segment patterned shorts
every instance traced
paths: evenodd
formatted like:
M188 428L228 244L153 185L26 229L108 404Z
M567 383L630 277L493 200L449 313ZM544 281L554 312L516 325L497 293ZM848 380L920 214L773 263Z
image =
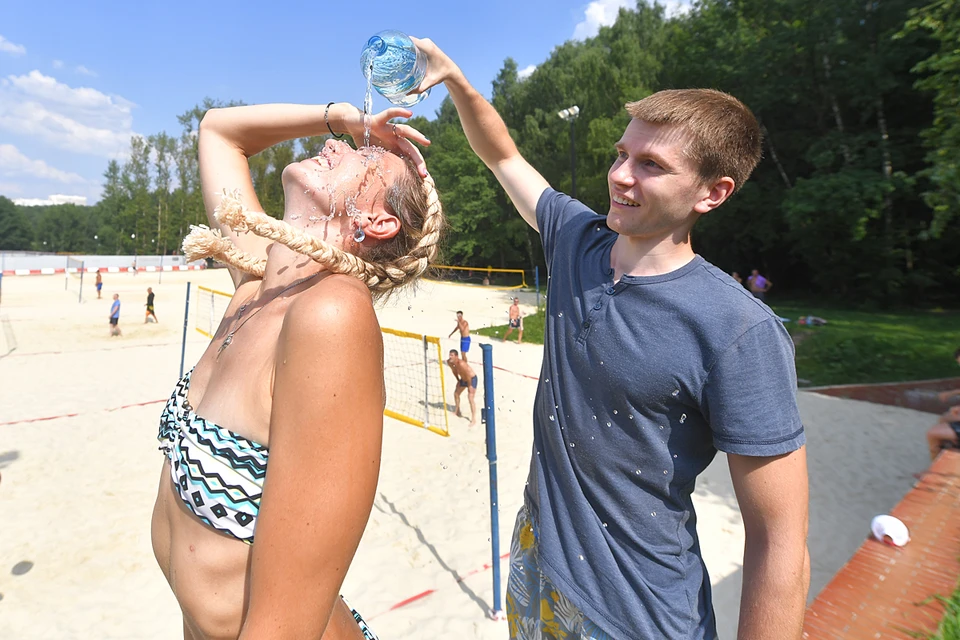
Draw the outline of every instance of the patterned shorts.
M506 595L506 607L510 640L613 640L613 638L591 621L566 597L560 593L541 570L539 565L537 536L525 505L518 514L511 544L510 569Z

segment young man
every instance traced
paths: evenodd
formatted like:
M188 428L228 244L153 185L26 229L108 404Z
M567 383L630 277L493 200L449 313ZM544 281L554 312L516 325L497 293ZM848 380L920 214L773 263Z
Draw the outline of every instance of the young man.
M460 402L462 393L466 389L468 393L468 399L471 412L470 421L468 426L473 427L476 423L476 413L475 398L478 382L478 378L465 359L461 359L458 354L457 350L453 349L449 353L449 357L447 363L452 370L457 382L456 388L454 393L455 401L455 415L462 417L460 406Z
M114 294L109 317L110 329L110 336L118 336L122 335L118 325L121 305L118 294Z
M153 291L152 292L152 287L148 287L147 292L146 312L145 317L144 323L150 322L149 321L152 316L154 322L158 323L157 315L156 317L155 312L154 303L155 295Z
M504 343L516 328L518 331L517 345L522 343L523 328L522 319L519 308L519 299L514 296L513 302L508 311L509 326L503 338Z
M689 234L696 220L720 206L746 180L761 156L761 133L750 110L727 94L704 90L662 92L626 106L632 118L613 150L614 161L608 173L609 213L604 217L553 189L519 153L497 111L469 84L458 67L429 40L415 40L429 62L420 90L444 82L472 148L497 177L525 221L540 232L551 279L541 380L534 409L534 448L524 506L518 517L506 600L511 638L524 640L544 637L632 640L637 638L706 639L716 637L709 579L700 552L691 495L697 478L720 450L726 452L746 531L738 638L799 639L810 573L807 550L808 496L804 435L795 400L796 384L792 341L776 316L730 277L694 253Z
M102 277L101 273L98 268L96 275L95 283L97 294L97 299L101 299L102 281Z
M464 318L462 311L456 311L456 327L448 334L448 338L458 331L460 332L460 351L462 355L462 359L465 363L467 360L467 352L469 351L471 342L469 324Z

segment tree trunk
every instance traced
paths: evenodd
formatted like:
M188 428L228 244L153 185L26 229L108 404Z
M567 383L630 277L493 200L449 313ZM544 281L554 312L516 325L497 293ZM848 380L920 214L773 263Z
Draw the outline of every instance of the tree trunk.
M836 127L841 136L845 136L845 129L840 109L835 95L830 86L831 80L831 64L829 55L825 52L822 55L822 61L824 69L826 82L824 88L828 98L834 118ZM852 165L852 155L849 146L843 141L841 141L841 150L844 160L845 167ZM821 43L821 46L826 47L825 43Z
M763 137L767 144L770 151L771 160L775 163L779 173L785 184L788 189L792 188L791 182L786 172L779 159L771 137L768 131L762 121L759 122Z

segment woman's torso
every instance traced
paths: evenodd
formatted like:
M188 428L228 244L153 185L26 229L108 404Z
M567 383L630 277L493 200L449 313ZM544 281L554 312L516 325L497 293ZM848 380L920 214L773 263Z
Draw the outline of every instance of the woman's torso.
M182 609L185 638L197 640L235 639L239 635L249 596L247 592L252 546L203 522L186 503L172 480L171 461L166 459L161 473L152 521L152 539L155 556ZM251 309L237 317L240 307L256 294L260 281L250 281L238 288L211 343L188 378L185 402L192 417L226 430L255 446L269 447L269 428L276 347L288 300L278 300L258 311ZM361 637L349 609L339 600L324 638ZM230 330L236 332L229 345L218 356L217 352Z

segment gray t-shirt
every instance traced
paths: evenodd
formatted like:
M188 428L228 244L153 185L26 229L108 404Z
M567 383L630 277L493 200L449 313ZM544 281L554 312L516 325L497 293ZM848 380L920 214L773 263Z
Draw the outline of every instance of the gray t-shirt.
M691 640L716 637L709 578L701 557L691 496L697 478L718 451L749 456L774 456L798 449L806 442L797 408L793 343L777 316L733 279L698 256L680 269L654 277L624 276L614 284L609 254L617 236L600 216L564 194L548 189L538 202L537 217L549 272L544 358L534 411L534 450L525 498L534 522L543 570L559 589L610 636L624 640L663 638Z

